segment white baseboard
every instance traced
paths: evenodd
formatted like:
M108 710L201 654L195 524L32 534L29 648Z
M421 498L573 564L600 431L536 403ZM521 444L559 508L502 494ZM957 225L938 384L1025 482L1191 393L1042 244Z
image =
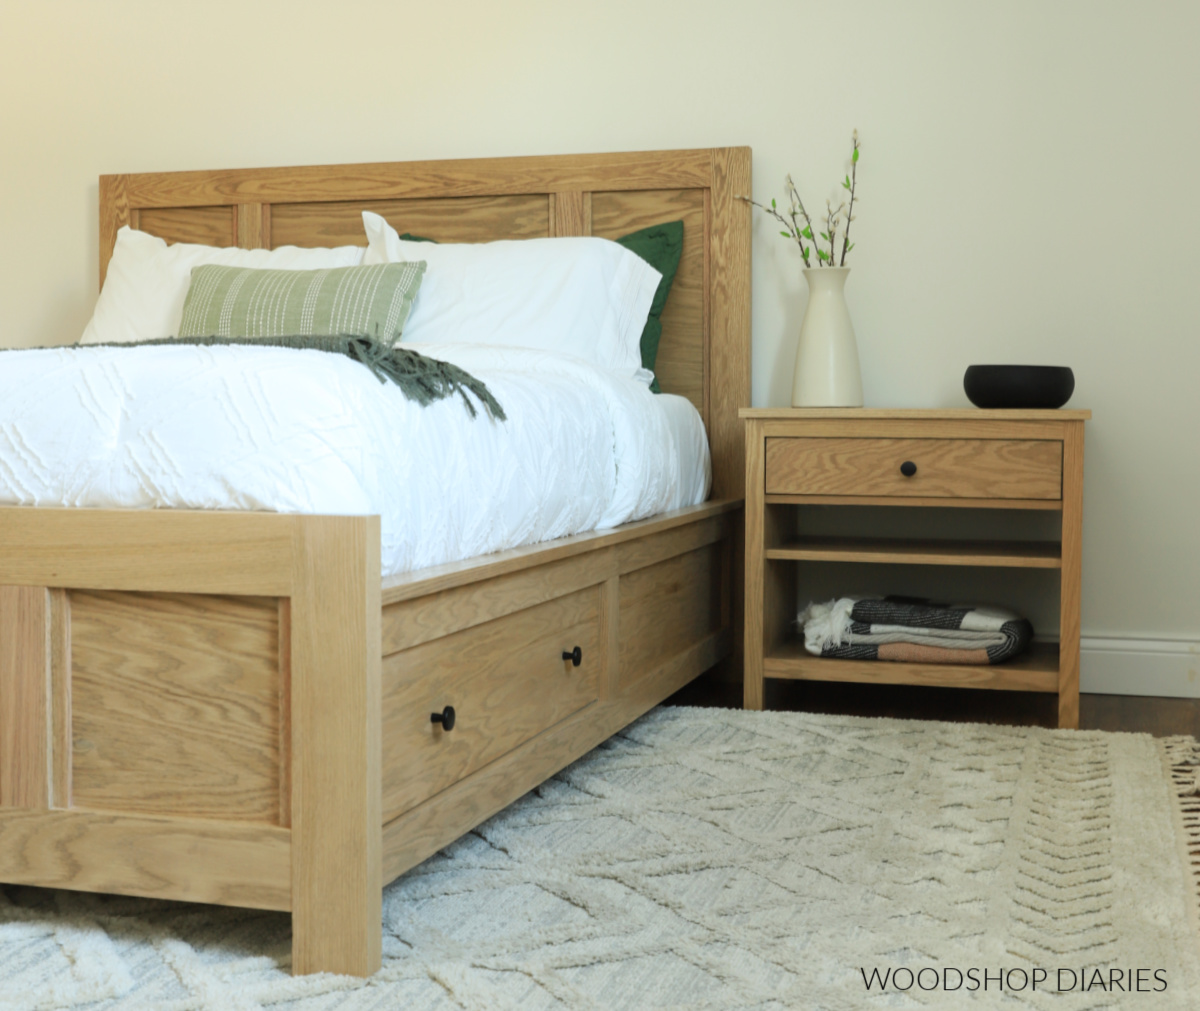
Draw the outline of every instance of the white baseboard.
M1087 693L1132 695L1189 698L1200 698L1200 641L1148 639L1129 637L1085 637L1081 639L1080 690Z

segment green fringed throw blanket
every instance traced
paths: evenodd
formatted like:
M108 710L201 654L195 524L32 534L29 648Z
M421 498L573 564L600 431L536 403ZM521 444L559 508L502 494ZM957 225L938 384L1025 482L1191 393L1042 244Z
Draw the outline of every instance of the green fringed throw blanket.
M233 337L219 336L164 338L125 343L105 343L85 345L89 347L129 347L187 345L210 346L240 345L278 347L341 354L368 367L381 383L389 380L399 387L406 397L423 406L459 394L472 418L478 413L468 392L481 402L495 420L506 421L505 412L484 383L458 366L427 357L413 350L365 336L343 335L293 335L264 337Z

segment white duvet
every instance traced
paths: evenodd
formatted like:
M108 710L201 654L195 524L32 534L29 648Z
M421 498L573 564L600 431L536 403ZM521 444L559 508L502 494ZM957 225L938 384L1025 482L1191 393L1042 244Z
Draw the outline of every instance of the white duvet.
M706 499L711 478L707 442L699 414L682 398L651 394L642 383L601 370L579 359L540 351L467 345L407 346L461 366L488 384L509 418L495 423L481 407L473 420L457 397L422 408L356 362L323 352L241 347L176 347L43 349L0 353L0 505L224 509L381 516L383 573L388 575L635 520Z

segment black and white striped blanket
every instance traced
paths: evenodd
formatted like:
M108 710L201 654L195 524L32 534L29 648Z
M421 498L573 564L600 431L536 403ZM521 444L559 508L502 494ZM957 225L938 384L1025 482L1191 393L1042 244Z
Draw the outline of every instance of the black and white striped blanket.
M817 656L852 659L873 659L931 663L1000 664L1026 651L1033 638L1032 624L1011 610L993 606L947 605L896 597L874 598L845 597L824 603L812 603L799 615L807 651Z

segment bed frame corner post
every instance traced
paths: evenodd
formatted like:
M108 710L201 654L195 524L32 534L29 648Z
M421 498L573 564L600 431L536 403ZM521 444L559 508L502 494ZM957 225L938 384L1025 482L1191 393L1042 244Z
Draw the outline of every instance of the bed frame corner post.
M296 516L291 609L292 801L292 880L293 970L296 975L323 971L369 977L381 966L382 819L381 804L381 690L380 517Z
M99 181L99 209L100 213L99 244L99 287L103 287L108 267L115 244L118 230L124 225L134 225L126 184L126 175L101 175Z
M739 197L752 193L752 155L750 147L714 148L711 155L711 187L709 257L711 300L708 361L709 413L707 420L713 463L713 498L745 499L745 437L738 409L751 405L751 206ZM733 542L729 578L732 597L732 655L718 676L727 683L744 684L744 530L749 518L743 510L731 523Z

